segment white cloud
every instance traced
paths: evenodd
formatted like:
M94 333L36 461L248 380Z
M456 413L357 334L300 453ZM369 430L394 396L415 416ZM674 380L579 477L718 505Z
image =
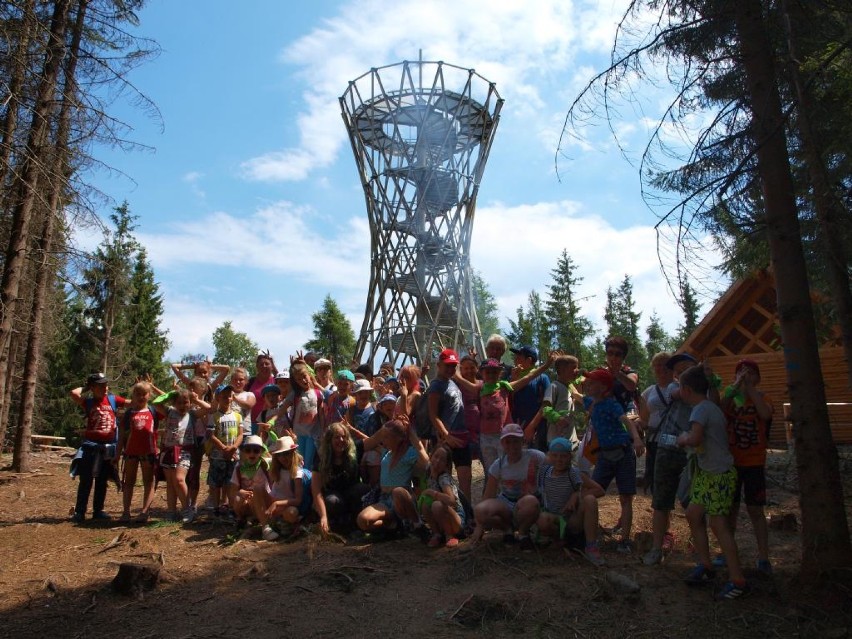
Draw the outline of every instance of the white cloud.
M548 101L540 84L560 86L583 51L598 53L610 41L626 1L620 0L604 5L591 1L542 0L532 3L485 0L435 0L428 2L401 0L389 12L387 3L376 0L357 0L342 8L339 14L285 48L281 55L282 61L297 68L296 78L305 85L302 97L306 107L298 117L299 141L289 148L265 152L241 164L243 177L259 181L303 181L312 171L332 165L345 141L345 132L340 123L338 98L350 83L372 68L404 60L415 60L422 49L424 61L442 60L472 68L497 85L499 93L512 104L513 114L520 126L538 128ZM550 105L552 109L564 109L562 103Z

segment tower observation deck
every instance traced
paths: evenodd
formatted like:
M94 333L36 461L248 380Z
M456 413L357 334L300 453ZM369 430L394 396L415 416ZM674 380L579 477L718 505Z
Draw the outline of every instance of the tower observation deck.
M476 198L503 102L493 84L471 70L440 62L407 61L371 70L352 82L339 100L364 191L371 235L371 274L364 318L357 345L356 358L375 365L377 359L399 365L430 362L436 351L448 347L458 349L473 346L483 353L482 341L471 288L470 245Z

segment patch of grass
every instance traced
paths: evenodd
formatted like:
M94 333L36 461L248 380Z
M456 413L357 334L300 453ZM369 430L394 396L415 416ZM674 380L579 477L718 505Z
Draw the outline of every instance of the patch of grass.
M155 529L159 528L176 527L181 525L181 522L176 522L165 519L163 520L158 520L147 524L145 528Z

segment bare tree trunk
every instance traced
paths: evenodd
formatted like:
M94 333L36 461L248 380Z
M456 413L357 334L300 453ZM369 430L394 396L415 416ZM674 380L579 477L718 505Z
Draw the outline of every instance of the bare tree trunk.
M50 121L61 64L65 53L65 36L70 0L56 0L51 23L50 37L46 49L43 70L40 78L36 104L32 117L26 149L22 163L21 178L15 182L16 196L9 239L0 286L0 389L5 388L7 377L12 373L9 369L9 348L29 239L29 232L33 208L39 195L38 184L41 164L45 161L44 150L50 127Z
M843 244L843 230L840 225L846 211L832 188L827 174L822 145L812 129L813 98L802 84L796 45L796 25L806 17L801 15L803 7L796 2L790 7L785 0L782 4L787 32L790 63L788 67L794 85L799 107L798 128L812 190L813 201L818 223L818 233L823 246L826 271L832 300L841 332L841 337L847 364L847 386L852 391L852 290L849 277L849 260Z
M5 388L0 389L5 397L10 398L10 401L5 402L0 408L0 450L4 446L6 441L8 420L12 403L11 402L15 381L15 376L11 374L7 376ZM12 335L10 344L9 359L9 370L13 371L17 363L20 339L20 334L16 332Z
M800 488L800 505L802 516L802 547L801 578L811 583L832 570L852 566L852 553L840 479L837 450L831 436L806 267L784 128L784 119L779 96L772 52L767 34L760 0L732 0L740 50L752 115L751 129L757 145L758 170L763 190L768 241L775 276L781 334L784 350Z
M55 139L53 168L51 175L53 186L40 240L40 258L37 263L29 337L24 365L21 401L14 447L12 467L17 472L29 472L32 424L42 346L44 310L46 302L47 291L50 287L54 272L52 255L55 244L56 219L60 214L70 172L68 158L69 154L68 143L72 112L76 104L77 86L75 75L88 0L79 0L76 19L64 71L64 87Z

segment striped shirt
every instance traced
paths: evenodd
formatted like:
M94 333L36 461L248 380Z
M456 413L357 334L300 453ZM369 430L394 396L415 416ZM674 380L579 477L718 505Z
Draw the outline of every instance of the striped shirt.
M554 467L548 464L542 466L539 472L538 479L539 491L542 497L542 502L544 510L551 513L561 514L572 494L580 490L582 486L582 480L579 469L572 465L568 471L560 475L554 474Z

